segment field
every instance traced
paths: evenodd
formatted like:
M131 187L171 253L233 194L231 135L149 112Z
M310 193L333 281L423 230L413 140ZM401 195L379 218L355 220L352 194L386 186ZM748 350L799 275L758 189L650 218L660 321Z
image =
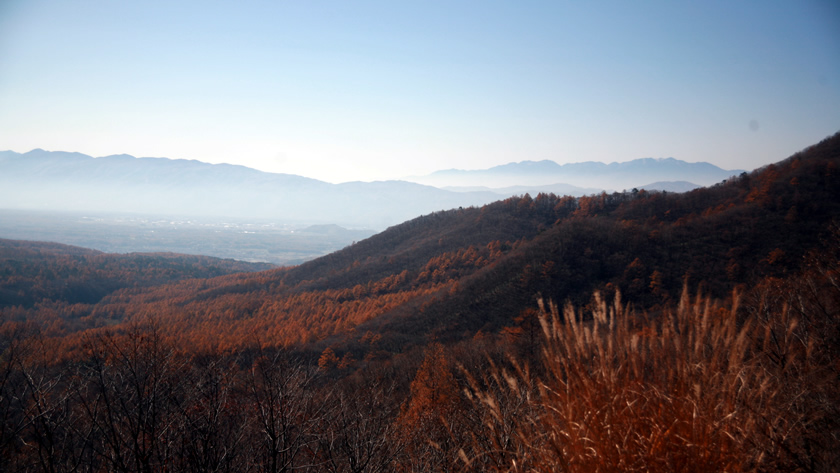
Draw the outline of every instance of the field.
M304 223L264 221L252 221L228 218L195 218L179 216L158 216L131 214L95 214L44 212L0 209L0 238L55 242L94 249L111 253L154 252L170 252L228 258L251 262L266 262L278 265L293 265L325 255L371 235L374 231L363 229L347 229L336 226L312 226Z

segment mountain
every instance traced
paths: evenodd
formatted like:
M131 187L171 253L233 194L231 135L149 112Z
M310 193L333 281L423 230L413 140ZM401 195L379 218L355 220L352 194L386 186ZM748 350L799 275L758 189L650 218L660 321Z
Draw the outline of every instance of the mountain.
M326 224L322 225L312 225L305 228L300 231L304 233L323 234L339 234L348 232L350 231L338 225L332 224Z
M444 187L442 189L455 192L491 192L504 197L528 194L535 196L541 193L552 193L558 195L566 195L578 197L601 193L605 189L597 188L583 188L567 184L557 183L558 184L526 186L522 185L499 188L493 188L482 186L468 186L460 187L456 186ZM690 182L684 181L660 181L633 188L651 191L682 192L686 192L701 187Z
M519 195L530 194L534 197L540 193L552 193L558 195L568 195L577 197L599 193L605 190L600 188L586 188L560 183L555 184L534 186L519 185L500 188L494 188L483 186L459 186L442 187L442 189L457 192L491 192L499 196L508 197L514 195Z
M649 191L658 191L675 192L679 193L686 192L699 188L700 186L688 181L660 181L640 186L637 188Z
M213 343L244 347L256 332L278 346L322 347L327 343L353 352L358 360L374 349L359 340L367 332L379 334L379 348L394 353L431 340L458 340L481 331L494 332L509 324L520 311L535 304L536 297L584 304L592 291L621 292L636 304L647 306L678 297L684 283L703 284L704 291L716 297L726 297L737 285L754 284L762 277L783 275L798 268L805 254L818 246L834 220L840 218L840 180L833 178L840 160L839 134L787 160L713 186L679 194L640 190L575 198L544 194L509 198L478 208L464 208L428 214L408 221L328 255L293 267L254 274L231 275L199 282L189 281L122 294L118 291L91 308L90 323L96 323L95 312L112 313L108 307L118 303L125 322L153 312L166 317L170 332L178 335L180 341L207 347L206 332L217 323L215 314L226 313L226 330ZM313 227L310 232L339 231L333 227Z
M562 183L577 187L592 188L621 191L639 187L647 183L658 181L688 181L701 186L711 185L743 172L742 170L725 170L706 162L690 163L672 158L657 159L645 158L619 163L582 162L562 165L550 160L511 163L481 170L461 170L453 169L440 171L424 176L409 177L405 179L418 183L440 187L459 187L472 186L505 187L516 185L538 186Z
M86 304L96 303L106 295L119 289L158 286L186 279L208 278L235 273L265 271L273 265L261 263L257 264L202 256L192 256L169 253L138 253L122 255L109 254L93 250L48 242L21 241L0 239L0 275L8 276L0 279L0 309L16 306L27 308L48 300L61 301L70 305L81 303Z
M552 470L570 464L571 471L622 470L632 464L645 471L672 471L688 464L696 471L834 471L839 461L840 376L836 362L840 339L840 178L840 133L783 161L711 186L682 193L635 190L576 197L547 194L515 196L478 208L461 208L419 216L333 253L293 267L231 274L215 260L171 255L108 255L54 244L0 241L0 404L6 429L0 432L0 471L282 471L487 471ZM308 227L308 235L343 231L329 225Z
M263 172L241 166L162 158L135 158L124 154L97 158L77 153L51 152L38 149L22 154L6 151L0 153L0 208L64 211L135 213L139 214L228 217L262 219L319 224L331 223L357 227L364 226L380 229L432 211L483 204L499 198L493 193L456 193L414 183L395 181L365 183L355 182L335 185L294 175Z
M294 175L262 172L242 166L163 158L136 158L125 154L94 158L80 153L54 152L37 149L21 154L9 151L0 152L0 208L55 211L112 212L161 215L231 217L383 229L416 216L440 210L483 205L508 196L542 192L578 196L596 193L604 189L629 189L654 181L688 180L703 185L715 183L740 172L722 170L706 163L687 163L669 158L663 160L645 159L622 163L605 164L592 162L562 165L549 161L513 163L480 171L440 171L415 181L423 183L400 181L329 183ZM457 182L460 187L442 189L434 187ZM495 186L501 182L511 183L503 187Z

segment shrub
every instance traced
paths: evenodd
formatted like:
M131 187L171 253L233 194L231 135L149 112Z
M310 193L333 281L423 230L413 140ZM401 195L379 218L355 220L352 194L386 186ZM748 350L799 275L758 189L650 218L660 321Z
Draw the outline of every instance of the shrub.
M809 469L797 451L797 440L818 418L797 404L809 386L799 382L812 373L808 337L797 333L798 320L788 312L774 318L785 325L782 335L751 317L739 321L739 296L735 293L727 303L717 303L706 297L692 297L684 290L678 306L654 315L637 315L622 304L618 293L610 305L596 293L589 318L568 304L562 312L554 305L540 303L541 321L545 338L539 377L515 362L508 368L495 367L480 382L470 377L469 397L482 415L482 431L459 454L468 471L528 471L608 472L617 471L736 471ZM783 366L767 358L764 353L772 345L788 357Z

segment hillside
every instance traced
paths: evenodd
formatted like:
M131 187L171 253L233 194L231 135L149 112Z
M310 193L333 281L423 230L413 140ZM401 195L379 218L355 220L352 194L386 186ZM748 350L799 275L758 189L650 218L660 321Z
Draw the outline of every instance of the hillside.
M136 158L127 154L95 158L84 154L36 149L26 153L0 151L0 208L34 211L137 214L157 216L233 218L304 224L337 224L352 227L367 227L379 230L417 216L440 210L488 204L501 198L526 193L552 192L578 196L598 192L602 189L630 189L661 181L689 181L702 185L720 181L741 171L726 171L706 163L688 163L673 159L658 160L646 159L620 163L575 163L561 166L551 161L514 163L482 171L441 171L416 182L397 181L328 183L295 175L263 172L243 166L164 158ZM422 184L462 186L456 189L443 189ZM495 190L485 187L498 182L507 183Z
M575 198L545 194L514 197L485 206L438 212L413 219L331 254L294 267L235 273L256 267L208 258L173 255L111 255L48 243L0 241L2 298L0 317L0 471L193 471L466 472L574 471L833 471L840 460L840 379L836 364L840 351L840 179L840 133L781 162L709 187L682 194L640 191ZM337 231L328 225L310 231Z
M192 256L162 253L115 255L88 249L46 242L19 241L0 239L0 310L15 307L31 310L37 303L43 306L52 303L73 304L95 304L108 294L122 288L158 286L186 279L207 278L228 274L266 270L273 265L258 264L200 256Z
M534 306L537 297L583 304L593 291L620 292L636 305L650 307L676 300L684 284L702 285L706 293L723 298L739 285L752 284L767 276L783 276L798 268L806 252L816 247L840 212L840 182L833 177L840 154L840 137L835 136L784 161L716 185L682 194L637 191L576 198L546 195L514 197L479 208L464 208L430 214L406 222L337 252L292 268L177 283L165 286L116 291L86 309L76 309L91 327L103 323L98 319L139 320L150 312L166 320L170 334L184 346L232 350L260 341L261 345L322 349L327 343L353 352L358 360L375 348L361 342L368 332L380 334L378 349L396 353L433 340L454 341L507 326L525 308ZM224 334L216 334L221 323L225 326Z

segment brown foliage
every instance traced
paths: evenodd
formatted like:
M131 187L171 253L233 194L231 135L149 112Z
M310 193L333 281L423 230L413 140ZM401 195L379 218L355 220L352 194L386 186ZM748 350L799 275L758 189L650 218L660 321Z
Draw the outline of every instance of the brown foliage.
M476 471L681 471L830 470L824 456L833 448L825 444L806 453L801 442L830 410L815 403L803 411L800 400L815 389L810 373L824 365L807 348L813 341L797 332L797 319L780 313L775 318L787 335L781 338L753 317L739 323L739 298L737 294L724 306L698 296L693 301L685 291L678 306L642 323L617 299L610 305L596 297L590 320L584 320L582 313L567 305L562 314L552 305L542 313L546 341L543 358L545 374L534 380L526 368L493 370L494 383L472 383L473 400L485 413L485 438L497 439L490 445L473 441L462 453L465 466ZM769 359L772 344L781 348L789 358L782 364ZM835 373L829 382L835 389L840 387ZM827 440L834 434L824 432L820 437Z

